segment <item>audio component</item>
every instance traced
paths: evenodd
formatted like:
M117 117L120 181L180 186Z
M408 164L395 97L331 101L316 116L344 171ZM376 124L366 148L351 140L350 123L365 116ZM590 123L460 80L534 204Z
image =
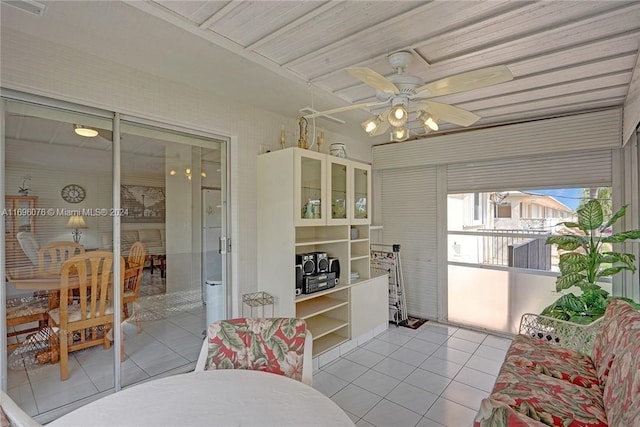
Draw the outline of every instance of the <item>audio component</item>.
M336 283L336 278L335 273L328 272L330 273L326 273L315 275L305 276L303 279L303 283L302 294L308 294L316 292L335 287Z
M316 257L314 253L307 253L301 254L296 255L296 264L302 266L303 275L311 275L316 273Z

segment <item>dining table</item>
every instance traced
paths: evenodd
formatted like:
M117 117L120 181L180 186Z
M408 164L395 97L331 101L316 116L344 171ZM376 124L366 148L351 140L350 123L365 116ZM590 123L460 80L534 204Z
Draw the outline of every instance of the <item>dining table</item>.
M192 372L160 378L129 387L83 406L49 423L47 427L108 427L183 426L187 427L214 426L259 426L263 427L302 426L354 426L352 420L335 402L312 387L285 376L260 371L235 369Z

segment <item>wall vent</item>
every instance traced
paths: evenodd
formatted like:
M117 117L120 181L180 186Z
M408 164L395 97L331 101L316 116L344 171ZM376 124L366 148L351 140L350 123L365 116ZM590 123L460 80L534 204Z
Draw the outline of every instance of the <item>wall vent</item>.
M46 6L45 5L32 0L4 0L2 3L16 8L29 13L39 16L43 16L45 11Z

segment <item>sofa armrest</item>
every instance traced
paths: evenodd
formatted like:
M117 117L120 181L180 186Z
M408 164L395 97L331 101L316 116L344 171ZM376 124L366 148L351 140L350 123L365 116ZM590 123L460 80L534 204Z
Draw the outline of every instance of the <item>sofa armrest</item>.
M547 427L547 425L513 409L508 404L490 398L486 398L481 401L481 405L475 418L473 426L476 427L514 426L525 427Z
M591 352L591 347L600 328L602 321L602 317L591 323L586 325L578 324L546 316L535 314L527 313L522 316L519 329L519 334L546 341L589 355Z

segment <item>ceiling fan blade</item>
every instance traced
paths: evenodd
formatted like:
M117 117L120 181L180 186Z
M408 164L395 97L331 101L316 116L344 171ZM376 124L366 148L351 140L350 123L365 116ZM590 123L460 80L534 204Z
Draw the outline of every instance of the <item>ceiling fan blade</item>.
M362 108L364 108L380 104L380 102L370 102L368 103L362 103L349 105L328 110L316 112L311 114L304 115L303 118L310 119L325 115L328 115L341 112Z
M481 117L467 110L447 104L430 101L425 101L419 105L426 107L426 111L434 116L436 120L442 120L457 125L466 127L471 125L478 121Z
M378 90L389 93L396 94L400 92L396 85L380 74L366 67L351 67L346 69L351 75L368 85Z
M476 89L508 81L513 80L513 76L509 68L504 65L500 65L467 72L444 78L427 84L416 89L416 96L421 97L432 97L446 95ZM429 93L422 94L420 93L427 91Z

